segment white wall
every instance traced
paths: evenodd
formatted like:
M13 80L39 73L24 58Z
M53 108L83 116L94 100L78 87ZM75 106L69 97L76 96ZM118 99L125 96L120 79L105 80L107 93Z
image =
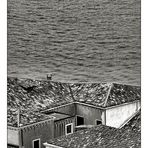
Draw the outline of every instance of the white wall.
M136 112L140 109L140 102L132 102L134 103L126 104L121 106L117 106L110 108L106 110L106 125L109 126L118 128L128 119Z
M8 128L7 131L8 132L7 136L8 134L7 138L7 142L8 144L17 145L19 146L19 130L11 128Z

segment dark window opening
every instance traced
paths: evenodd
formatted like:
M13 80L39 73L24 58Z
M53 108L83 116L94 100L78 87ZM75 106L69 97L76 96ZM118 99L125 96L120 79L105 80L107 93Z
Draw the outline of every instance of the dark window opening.
M103 123L99 120L96 120L96 125L99 125Z
M77 116L77 126L82 125L84 125L84 118L79 116Z
M40 148L40 140L34 140L33 143L33 148Z

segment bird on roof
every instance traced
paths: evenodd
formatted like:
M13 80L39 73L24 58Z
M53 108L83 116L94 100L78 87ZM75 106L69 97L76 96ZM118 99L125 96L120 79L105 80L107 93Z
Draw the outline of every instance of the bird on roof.
M53 73L49 73L48 75L47 73L47 80L52 80L52 76L55 75Z

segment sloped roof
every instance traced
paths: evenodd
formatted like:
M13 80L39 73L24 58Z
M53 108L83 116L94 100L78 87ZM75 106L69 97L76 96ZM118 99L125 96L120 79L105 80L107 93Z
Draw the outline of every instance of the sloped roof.
M140 100L141 98L141 88L138 86L134 86L121 84L117 84L113 83L111 87L112 87L109 94L108 99L106 103L106 107L113 106L125 103L131 102L136 100Z
M127 130L129 129L136 133L142 132L141 131L141 110L139 110L139 111L127 124L122 127L122 129Z
M122 84L110 83L84 83L80 84L76 83L77 84L70 84L71 89L73 94L74 100L78 102L89 104L99 107L108 107L122 104L132 102L136 100L140 100L141 98L141 90L140 86L134 86Z
M20 127L24 125L27 125L35 123L42 121L48 120L49 119L53 119L53 117L51 116L45 115L47 114L42 114L37 112L26 110L20 110L20 119L18 116L18 110L13 108L9 109L8 108L7 117L8 126L18 127L17 118L19 118L19 125Z
M115 128L102 125L96 126L95 127L79 131L67 136L63 136L59 138L51 140L48 141L49 144L54 144L52 145L60 146L66 148L84 148L82 147L89 148L103 148L101 147L108 148L130 147L139 148L141 144L140 136L141 138L141 128L140 124L141 120L141 116L140 112L132 119L121 129L117 129Z
M48 115L39 115L39 111L47 109L53 107L58 106L72 102L73 102L73 100L69 91L67 84L61 83L63 84L56 82L57 83L52 82L48 83L47 81L39 81L28 79L24 79L8 78L7 83L8 87L7 88L7 99L8 113L7 117L8 121L8 125L11 125L16 126L16 122L17 116L16 118L17 111L15 110L20 109L20 114L21 118L20 122L24 125L34 122L38 122L43 120L48 117L46 116Z
M73 95L75 101L78 102L89 104L101 107L104 107L105 105L105 103L107 98L108 92L111 86L111 84L109 83L82 83L78 84L79 83L75 84L70 84L70 85Z
M49 113L49 115L55 117L55 121L56 121L64 119L71 117L70 115L57 112L51 112L53 113Z
M14 110L18 109L22 110L22 116L26 111L38 112L42 110L49 109L53 107L59 106L70 103L75 102L81 102L86 104L90 104L99 107L108 107L118 105L124 103L131 102L136 100L140 100L140 87L136 86L130 86L121 84L101 83L65 83L48 81L38 80L26 79L22 79L12 78L8 77L7 83L8 87L7 86L8 119L8 123L12 124L16 122L15 120L16 116L12 117ZM27 120L30 121L29 116L26 115ZM33 122L37 121L39 120L33 120L35 121Z

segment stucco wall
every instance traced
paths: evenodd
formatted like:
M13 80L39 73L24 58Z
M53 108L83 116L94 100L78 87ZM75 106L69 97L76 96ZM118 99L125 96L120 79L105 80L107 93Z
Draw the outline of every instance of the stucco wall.
M78 104L77 102L76 109L76 115L80 115L80 116L84 117L84 124L87 125L95 125L95 120L97 119L102 121L102 116L101 118L102 114L101 116L102 112L102 110L94 107L86 106L88 105Z
M119 127L129 118L140 109L140 102L136 102L128 104L127 104L110 108L106 110L106 125L118 128Z
M19 145L19 130L14 128L9 128L8 126L7 132L8 132L7 136L8 134L7 139L7 143L13 145L17 145L15 146Z
M71 123L73 123L73 128L75 131L75 118L73 117L65 119L62 120L56 121L55 120L54 127L54 138L64 135L65 135L65 125Z
M54 137L54 123L53 121L49 121L51 122L42 123L35 126L32 126L24 128L22 132L23 141L23 145L24 147L22 148L32 148L32 142L33 140L38 139L40 138L41 148L44 148L43 143L44 143L50 139Z
M73 103L70 104L57 107L54 108L44 112L44 113L48 113L47 114L54 111L57 112L58 112L70 115L71 116L75 115L75 104Z

